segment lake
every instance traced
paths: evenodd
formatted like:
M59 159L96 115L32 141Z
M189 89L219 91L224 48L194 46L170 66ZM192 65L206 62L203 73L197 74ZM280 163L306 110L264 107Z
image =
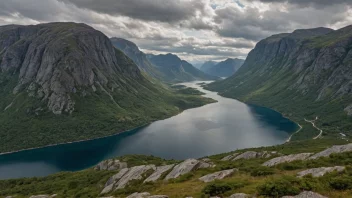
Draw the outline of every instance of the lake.
M219 102L196 108L187 110L178 115L167 119L154 122L146 126L119 134L114 136L93 140L23 151L15 153L0 155L0 179L16 178L23 177L43 176L62 171L76 171L91 167L105 159L128 154L139 154L152 155L168 159L175 159L198 158L209 155L232 151L237 149L273 145L280 144L286 141L290 135L298 129L298 126L293 122L287 119L277 112L267 108L249 105L236 100L222 97L215 92L205 90L198 85L199 82L181 83L186 86L196 88L205 93L205 96L216 100Z

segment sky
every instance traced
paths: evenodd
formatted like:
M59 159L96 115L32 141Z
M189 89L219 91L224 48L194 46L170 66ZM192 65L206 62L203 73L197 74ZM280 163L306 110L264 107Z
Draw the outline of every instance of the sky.
M0 25L15 24L25 25L60 21L64 22L69 21L85 23L104 33L109 37L120 37L136 43L143 52L158 54L173 53L192 63L199 63L210 60L218 61L228 58L245 58L250 50L254 47L257 42L271 35L286 32L291 32L297 29L302 29L318 27L328 27L334 29L341 28L352 24L352 0L212 0L0 0Z

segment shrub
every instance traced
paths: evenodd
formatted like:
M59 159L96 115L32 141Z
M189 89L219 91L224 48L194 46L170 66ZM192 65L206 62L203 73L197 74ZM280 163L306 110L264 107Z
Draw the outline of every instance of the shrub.
M261 166L257 167L251 170L250 173L251 176L263 176L275 174L275 170L271 168L264 166Z
M240 188L246 185L244 184L246 183L238 182L222 182L216 181L218 182L209 184L203 188L202 193L212 196L221 195L228 191L229 191Z
M300 180L294 177L283 177L285 178L276 179L278 180L269 181L261 185L257 188L259 195L261 195L271 197L281 197L287 195L296 195L300 193L300 190L298 186L299 186Z
M339 177L331 179L329 183L332 188L338 190L345 190L352 189L352 178L347 176L342 176L344 177Z

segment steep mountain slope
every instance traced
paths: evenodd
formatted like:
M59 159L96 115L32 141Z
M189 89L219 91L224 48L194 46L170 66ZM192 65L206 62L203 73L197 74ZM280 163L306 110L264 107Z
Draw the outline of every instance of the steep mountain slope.
M139 50L138 46L134 43L130 41L120 38L112 38L110 39L113 45L118 49L122 51L130 58L131 58L138 67L149 75L153 77L164 81L168 81L169 79L159 71L157 69L149 60L146 55L141 51Z
M164 55L149 55L148 57L149 59L158 69L161 72L166 76L176 82L188 81L199 80L216 80L219 78L217 77L206 74L195 67L186 61L181 59L177 56L173 54L166 54Z
M219 91L221 95L240 99L249 103L253 103L270 107L278 110L303 125L307 124L304 119L315 120L316 125L323 129L323 135L332 134L339 135L339 133L350 133L352 126L352 100L351 96L352 90L352 25L335 31L325 28L319 28L304 30L297 30L289 34L280 34L272 36L259 42L256 46L249 54L244 64L235 75L223 81L214 83L208 86L209 89ZM311 133L305 131L304 126L302 131L293 137L294 139L311 138L317 135L318 131Z
M217 62L213 61L207 61L205 62L204 62L200 69L201 71L206 72L211 68L217 64Z
M0 144L0 152L9 151L52 144L106 136L176 114L186 108L210 102L202 98L174 94L170 91L151 82L143 75L131 59L115 48L104 34L84 24L68 23L51 23L31 26L8 25L0 27Z
M232 75L243 65L244 61L245 60L239 59L233 59L229 58L224 61L220 62L206 70L206 74L207 73L211 75L222 77L228 77Z

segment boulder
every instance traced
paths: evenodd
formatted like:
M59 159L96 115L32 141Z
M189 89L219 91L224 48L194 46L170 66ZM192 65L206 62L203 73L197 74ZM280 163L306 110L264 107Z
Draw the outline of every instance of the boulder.
M247 151L243 153L239 155L238 155L234 158L231 160L234 161L241 159L246 159L263 158L267 158L271 157L271 156L270 152L266 151L259 152L251 151Z
M101 162L97 165L95 166L94 170L119 170L125 168L127 168L127 163L125 162L121 162L120 160L108 159L110 160L106 160Z
M54 195L33 195L28 198L53 198L57 196L57 194L52 194Z
M352 143L345 145L338 145L332 146L332 147L318 153L308 158L309 160L312 159L316 159L322 157L326 157L334 153L335 153L352 152Z
M285 156L277 157L270 160L262 164L264 166L269 166L267 167L274 166L281 163L290 162L298 160L304 160L308 158L308 157L312 155L312 153L301 153L299 154L293 154Z
M173 179L197 169L199 165L200 161L199 161L195 159L188 159L175 166L171 172L165 177L165 180Z
M232 194L229 198L256 198L254 196L243 193L234 193L236 194Z
M304 191L298 195L294 196L285 196L281 198L328 198L317 193L310 191Z
M107 182L106 181L105 186L101 193L102 194L104 194L112 191L116 182L124 176L129 170L128 168L123 168L125 169L122 169L116 174L109 178Z
M173 165L175 164L171 164L171 165L160 166L156 168L155 172L150 175L145 181L144 179L144 183L147 182L153 182L159 179L162 175L164 173L168 171L175 166Z
M220 160L222 161L228 161L232 159L238 155L240 154L238 153L233 153L233 154L226 156L225 157Z
M198 169L207 168L215 167L216 165L214 163L210 162L206 162L202 160L199 161Z
M137 166L130 168L130 170L118 181L114 184L115 189L119 189L123 188L132 180L138 180L143 179L143 174L149 170L154 169L152 170L156 170L156 169L155 165L140 165L142 166Z
M302 177L306 175L310 175L310 174L314 177L319 177L331 172L335 171L340 172L346 169L345 168L344 166L336 166L334 167L326 167L314 168L302 171L298 173L297 172L298 177Z
M215 180L220 180L232 174L234 171L238 171L238 169L228 169L230 170L226 170L220 171L206 175L198 179L201 181L206 182L211 182Z

